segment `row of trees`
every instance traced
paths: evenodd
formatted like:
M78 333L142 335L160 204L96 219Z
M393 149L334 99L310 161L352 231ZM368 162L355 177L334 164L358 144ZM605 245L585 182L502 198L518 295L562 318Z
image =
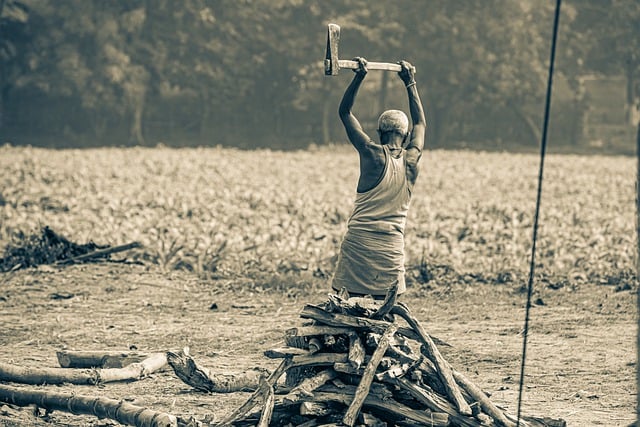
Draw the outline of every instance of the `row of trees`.
M221 144L245 147L262 146L289 148L344 139L334 111L351 74L325 78L321 69L328 21L342 25L341 57L361 56L386 61L406 59L415 64L429 119L431 143L445 145L452 141L506 139L534 143L538 140L554 5L552 0L397 0L392 2L364 0L321 1L289 0L95 0L0 0L0 137L6 141L62 145L135 144ZM555 106L555 131L569 140L579 141L580 126L572 126L585 108L580 77L587 74L624 75L628 83L626 105L632 105L637 94L636 81L640 65L640 3L635 0L576 0L563 3L557 70L567 84ZM404 94L394 74L371 72L357 110L366 123L372 122L380 109L404 106Z

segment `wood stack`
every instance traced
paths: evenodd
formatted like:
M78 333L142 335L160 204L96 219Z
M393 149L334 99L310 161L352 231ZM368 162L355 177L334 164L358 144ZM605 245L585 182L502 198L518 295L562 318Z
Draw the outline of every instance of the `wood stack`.
M261 379L259 387L247 401L218 425L297 426L347 425L386 426L517 426L516 418L494 405L486 394L459 372L455 371L442 356L432 338L425 331L406 305L397 303L393 289L383 302L368 298L350 298L345 292L331 296L323 305L305 305L300 317L310 320L302 326L286 330L285 346L265 351L266 357L283 359L280 365L267 379ZM566 426L565 421L526 416L519 426ZM282 375L287 375L283 385L277 383Z

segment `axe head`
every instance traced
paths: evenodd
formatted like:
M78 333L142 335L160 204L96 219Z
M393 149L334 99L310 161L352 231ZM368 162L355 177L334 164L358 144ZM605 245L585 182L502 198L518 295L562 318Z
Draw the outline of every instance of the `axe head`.
M329 22L328 26L326 50L325 63L325 75L337 75L340 69L339 62L338 47L340 36L340 26Z

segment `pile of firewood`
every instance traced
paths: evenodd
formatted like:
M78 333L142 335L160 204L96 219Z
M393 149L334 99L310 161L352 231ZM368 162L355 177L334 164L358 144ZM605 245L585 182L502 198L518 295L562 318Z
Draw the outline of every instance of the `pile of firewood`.
M433 338L428 335L406 305L396 302L395 294L391 291L383 302L369 298L351 298L345 293L330 296L326 303L319 305L305 305L300 316L308 321L301 326L286 331L283 346L265 351L266 357L282 359L281 365L267 378L261 377L259 386L247 401L217 425L300 426L339 425L390 426L517 426L516 418L493 404L487 394L463 375L453 369L440 353ZM565 421L526 416L518 425L525 426L565 426ZM278 381L284 374L286 380Z

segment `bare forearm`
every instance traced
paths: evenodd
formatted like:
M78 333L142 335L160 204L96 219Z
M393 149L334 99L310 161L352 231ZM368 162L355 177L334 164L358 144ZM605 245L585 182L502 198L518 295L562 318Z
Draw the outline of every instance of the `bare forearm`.
M417 149L419 154L423 150L426 132L426 119L422 103L415 83L414 83L407 86L407 90L409 103L409 107L413 125L411 135L407 149L413 148Z
M360 87L364 79L364 75L356 74L350 84L345 91L339 107L339 114L341 118L350 114Z
M416 86L415 82L407 87L407 91L409 103L409 107L410 113L412 120L413 126L421 124L426 126L426 120L422 103Z

